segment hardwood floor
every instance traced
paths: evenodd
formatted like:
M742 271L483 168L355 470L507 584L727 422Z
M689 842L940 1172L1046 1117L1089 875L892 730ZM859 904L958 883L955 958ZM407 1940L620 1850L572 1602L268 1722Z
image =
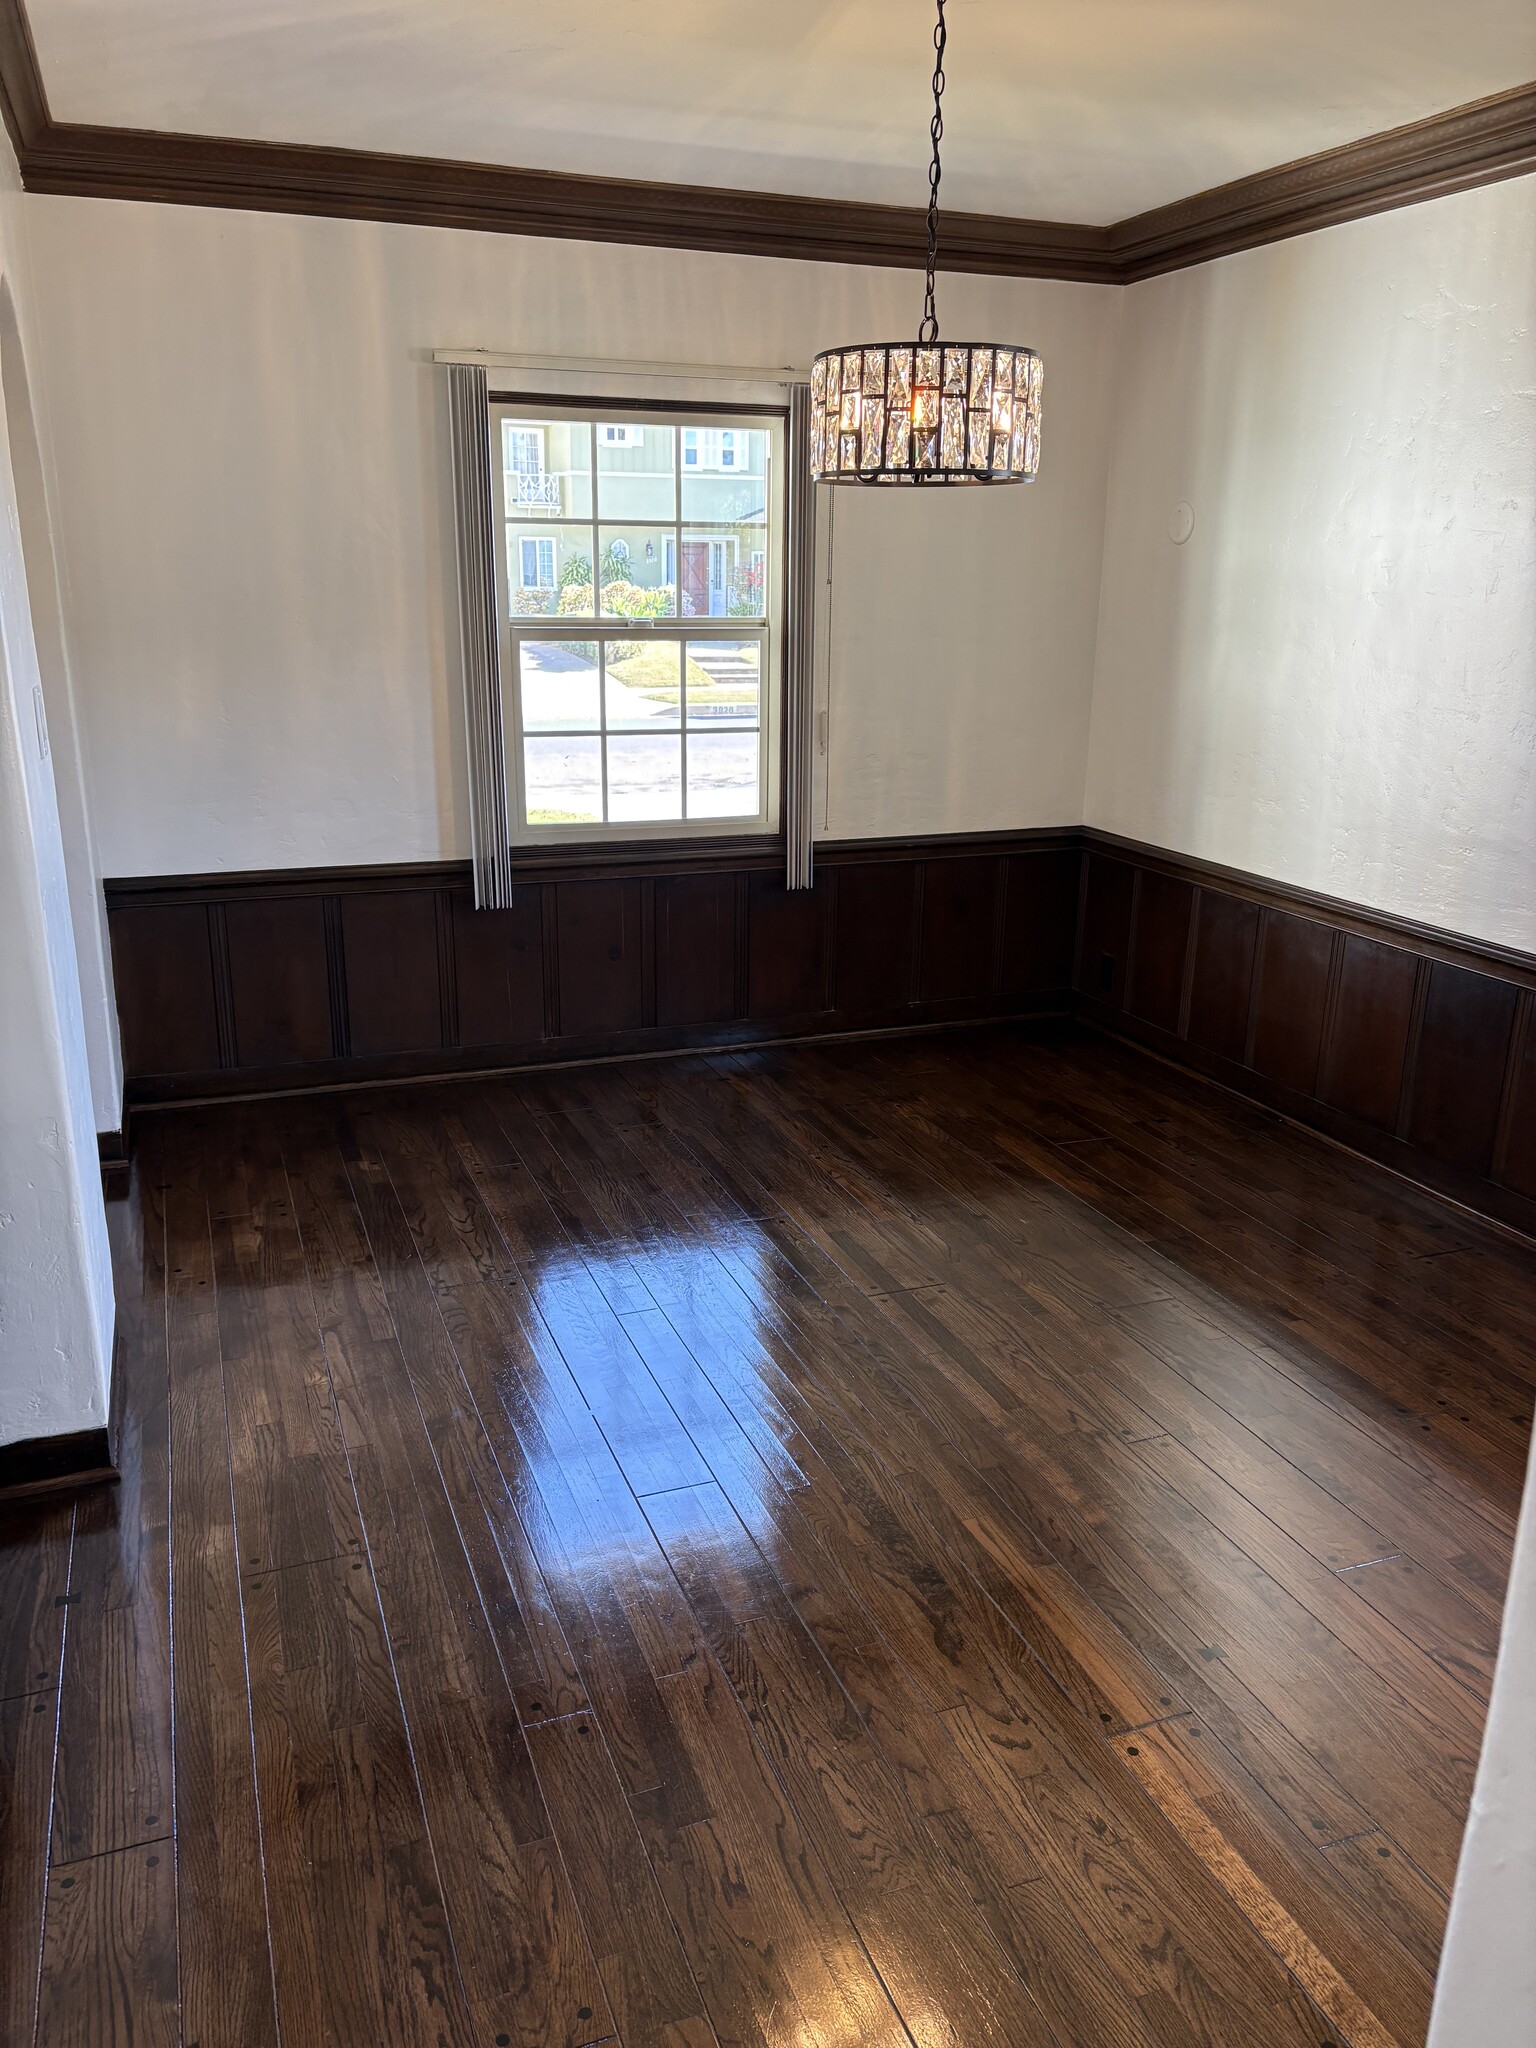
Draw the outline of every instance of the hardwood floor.
M1271 1118L1113 1043L989 1030L170 1112L142 1121L130 1200L114 1205L127 1379L121 1487L7 1510L0 1552L0 2043L245 2048L398 2044L997 2048L1419 2048L1479 1741L1531 1420L1536 1254Z

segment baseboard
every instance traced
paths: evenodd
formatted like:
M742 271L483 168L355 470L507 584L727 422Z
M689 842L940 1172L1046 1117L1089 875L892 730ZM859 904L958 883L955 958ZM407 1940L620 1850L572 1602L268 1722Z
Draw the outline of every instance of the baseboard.
M61 1435L23 1439L0 1447L0 1502L117 1481L121 1477L112 1460L106 1427Z

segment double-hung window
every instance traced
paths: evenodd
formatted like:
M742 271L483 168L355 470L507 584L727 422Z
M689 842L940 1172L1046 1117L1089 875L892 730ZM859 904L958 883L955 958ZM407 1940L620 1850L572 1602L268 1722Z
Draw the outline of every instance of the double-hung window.
M493 478L499 475L497 572L501 633L502 710L510 834L514 842L762 833L778 827L784 536L784 429L781 415L637 409L616 420L608 408L492 401Z

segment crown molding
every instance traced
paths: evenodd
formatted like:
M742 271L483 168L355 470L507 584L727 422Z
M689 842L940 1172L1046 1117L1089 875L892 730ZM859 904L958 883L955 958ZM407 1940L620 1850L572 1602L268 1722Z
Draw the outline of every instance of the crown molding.
M1107 233L1120 281L1130 282L1351 220L1536 171L1536 86L1535 82L1218 187L1116 223Z
M355 150L58 122L51 115L22 0L0 0L0 107L27 191L381 221L625 244L901 268L923 267L926 218L921 209L781 194L614 179ZM1536 88L1536 82L1206 191L1105 227L956 212L944 214L941 263L945 271L1125 284L1375 213L1536 170Z

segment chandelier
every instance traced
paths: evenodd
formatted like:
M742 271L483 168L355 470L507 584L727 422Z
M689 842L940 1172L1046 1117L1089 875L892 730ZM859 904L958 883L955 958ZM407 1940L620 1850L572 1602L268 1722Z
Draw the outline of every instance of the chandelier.
M944 485L1033 481L1039 462L1042 361L1032 348L984 343L940 343L935 297L947 0L937 0L925 302L915 343L851 344L825 351L814 359L811 383L811 472L816 481L833 484Z

